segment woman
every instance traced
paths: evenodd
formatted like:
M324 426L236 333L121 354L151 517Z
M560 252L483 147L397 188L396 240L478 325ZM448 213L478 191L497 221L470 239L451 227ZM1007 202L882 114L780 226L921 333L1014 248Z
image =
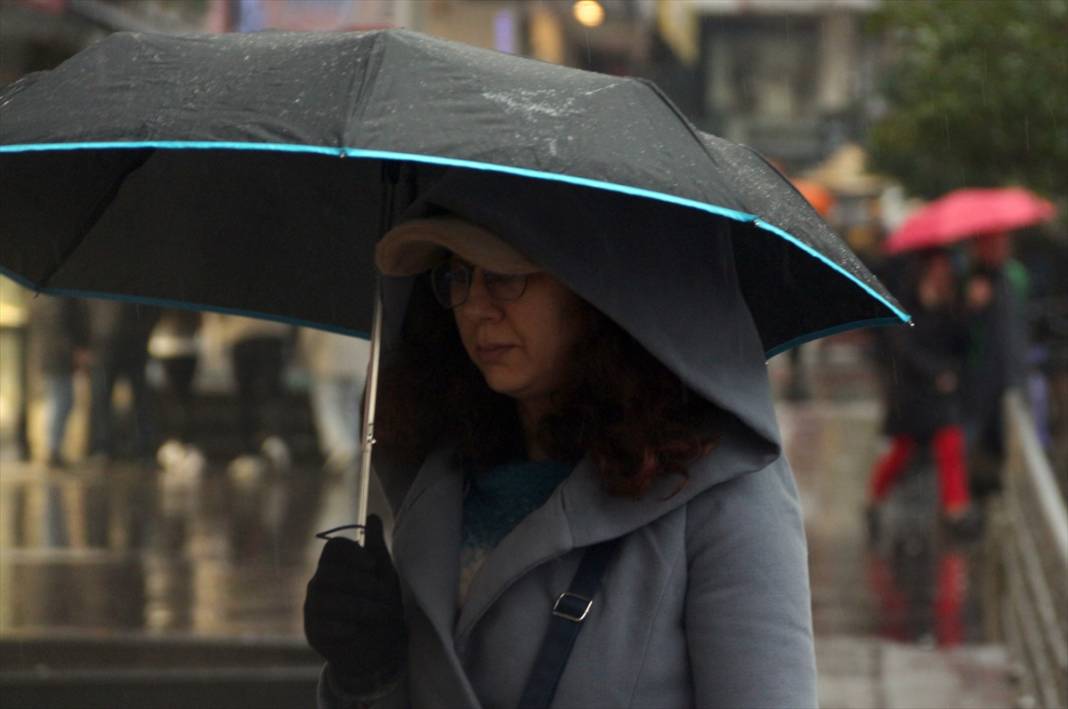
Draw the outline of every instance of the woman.
M513 229L507 244L491 220L439 203L471 220L441 214L404 223L385 236L376 255L380 271L393 277L421 274L410 295L402 342L384 379L376 467L393 499L401 498L393 540L394 569L377 520L369 519L365 548L343 538L328 541L308 590L304 622L310 644L327 660L320 686L319 706L519 707L559 595L569 589L587 550L605 540L619 539L558 681L553 707L803 707L816 705L815 672L803 527L791 471L781 455L759 339L738 290L728 239L721 239L720 262L699 265L719 296L676 313L635 306L626 332L607 316L621 301L600 297L601 284L621 299L643 296L641 289L594 283L581 295L530 248L523 253L513 246L525 237ZM709 365L700 370L684 367L683 341L692 327ZM543 224L534 230L545 240L561 235ZM675 278L686 279L693 264L683 261Z

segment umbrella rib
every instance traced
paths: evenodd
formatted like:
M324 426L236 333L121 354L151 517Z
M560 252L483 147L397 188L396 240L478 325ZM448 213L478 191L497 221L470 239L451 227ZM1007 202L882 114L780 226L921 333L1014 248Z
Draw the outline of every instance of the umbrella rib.
M49 288L49 283L71 256L81 247L88 235L100 220L130 175L140 169L156 150L145 151L143 156L136 159L114 180L109 188L97 201L90 212L84 226L80 229L77 237L60 256L51 270L42 277L36 289L40 291Z
M656 84L647 79L641 78L637 78L637 82L647 87L679 120L686 129L702 151L714 162L716 162L715 157L710 151L701 138L698 130L679 108L666 96Z
M369 55L367 71L361 73L357 67L353 67L348 92L351 97L352 102L346 114L343 132L338 141L338 148L343 151L347 148L346 141L351 134L351 130L356 118L355 112L359 111L361 118L366 105L363 99L366 87L374 86L381 68L385 51L384 33L376 32L374 38L374 42ZM360 82L361 75L365 80Z

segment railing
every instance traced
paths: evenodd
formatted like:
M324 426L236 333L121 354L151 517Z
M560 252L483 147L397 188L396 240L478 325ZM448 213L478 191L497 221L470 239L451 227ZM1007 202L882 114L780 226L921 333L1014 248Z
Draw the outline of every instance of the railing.
M1068 512L1047 458L1039 442L1031 416L1022 397L1013 391L1005 399L1005 415L1008 450L1003 474L1004 492L994 511L991 537L999 548L1002 565L1001 584L1001 627L1010 652L1020 671L1020 707L1068 708Z

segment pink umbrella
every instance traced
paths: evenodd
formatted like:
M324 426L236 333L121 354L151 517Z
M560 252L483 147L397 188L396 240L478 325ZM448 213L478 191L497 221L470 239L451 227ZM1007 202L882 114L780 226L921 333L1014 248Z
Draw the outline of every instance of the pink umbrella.
M1022 188L992 188L988 189L962 189L951 192L923 207L907 219L904 224L887 239L884 249L891 254L920 249L946 246L964 239L985 234L1010 231L1052 219L1056 210L1051 203Z

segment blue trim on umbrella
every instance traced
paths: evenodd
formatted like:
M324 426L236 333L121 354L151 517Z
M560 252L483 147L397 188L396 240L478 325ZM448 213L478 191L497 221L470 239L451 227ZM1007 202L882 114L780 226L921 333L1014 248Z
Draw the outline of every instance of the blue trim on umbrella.
M0 145L0 154L7 153L77 150L130 149L214 149L287 152L296 153L311 153L337 157L345 157L345 149L299 144L261 143L226 141L179 141L157 140L155 141L99 141L31 144Z
M206 311L273 321L285 324L317 329L366 340L370 340L370 333L362 330L352 330L339 326L255 311L211 305L109 292L101 292L77 289L39 287L24 277L0 266L0 275L8 278L25 288L41 294L63 297L91 298L194 311Z
M900 320L890 317L884 317L855 321L850 323L842 324L821 330L808 333L776 346L766 353L768 359L810 341L852 330L866 327L887 326L895 326L903 324ZM908 322L911 326L911 317Z
M46 143L42 144L0 145L0 153L94 149L133 149L144 148L167 149L214 149L257 150L312 153L338 157L372 158L398 160L477 169L561 182L654 199L696 209L756 226L786 240L852 281L871 297L888 308L904 324L911 320L909 315L893 305L868 285L819 252L782 229L768 223L754 215L656 191L581 177L463 159L388 151L353 148L335 148L306 145L270 143L190 141L107 141L99 142Z
M588 178L560 173L552 173L526 168L474 161L463 159L402 153L398 152L349 148L345 148L346 156L353 157L399 160L506 173L520 176L561 182L654 199L699 209L742 222L751 223L759 219L754 215L656 191Z

